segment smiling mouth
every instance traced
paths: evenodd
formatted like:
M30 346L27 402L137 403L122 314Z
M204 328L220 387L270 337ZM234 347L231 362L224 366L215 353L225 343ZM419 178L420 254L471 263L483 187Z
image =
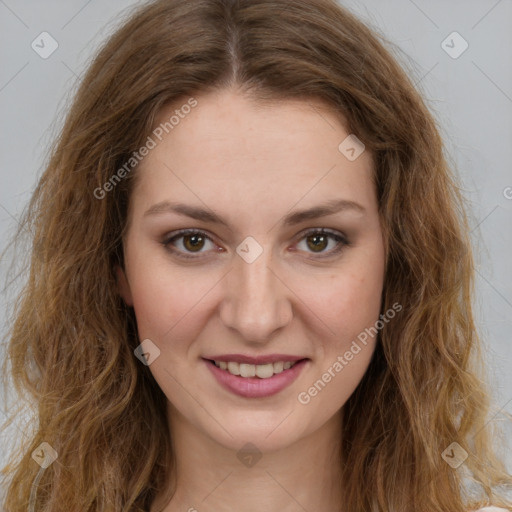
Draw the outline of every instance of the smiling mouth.
M303 359L296 361L282 361L271 363L257 365L234 362L217 361L208 359L207 361L230 374L244 378L252 378L257 377L261 379L268 379L279 373L285 372L290 369L296 364L307 359Z

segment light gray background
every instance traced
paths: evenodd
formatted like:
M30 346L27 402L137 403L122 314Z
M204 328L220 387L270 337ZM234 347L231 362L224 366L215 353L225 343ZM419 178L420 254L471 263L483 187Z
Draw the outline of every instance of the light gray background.
M405 52L401 59L408 68L438 120L450 154L460 173L465 194L470 201L472 234L477 255L477 321L485 343L485 356L490 368L496 408L512 414L512 346L510 333L512 326L512 68L512 0L383 0L344 0L343 3ZM76 82L98 46L119 22L119 15L137 1L63 0L0 0L0 107L2 126L0 142L0 251L5 247L6 237L10 235L44 165L47 147L58 130ZM58 43L58 48L48 59L42 59L31 47L32 41L43 31L49 32ZM442 42L455 30L469 43L468 49L455 60L442 49ZM14 427L9 431L12 439L1 439L0 464L4 461L4 442L8 448L21 433ZM512 426L499 414L493 419L504 424L510 445ZM512 459L510 448L499 440L501 451L506 453L510 470ZM461 40L446 40L454 52L460 48ZM2 294L1 316L7 311L6 296ZM0 276L3 285L6 263L0 261ZM5 404L0 403L0 422L4 419Z

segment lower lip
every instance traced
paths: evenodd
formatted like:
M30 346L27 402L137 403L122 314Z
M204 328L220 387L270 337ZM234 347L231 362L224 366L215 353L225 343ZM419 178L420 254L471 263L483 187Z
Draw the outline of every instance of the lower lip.
M226 370L222 370L209 360L204 360L207 366L217 380L223 387L237 395L247 398L262 398L272 396L278 393L295 381L302 370L309 360L305 359L298 362L288 370L284 370L280 373L276 374L269 378L263 379L256 377L250 377L246 378L233 375Z

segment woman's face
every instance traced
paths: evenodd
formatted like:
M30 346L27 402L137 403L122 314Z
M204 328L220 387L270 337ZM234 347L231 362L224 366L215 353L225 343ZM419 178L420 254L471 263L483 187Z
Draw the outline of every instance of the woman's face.
M310 435L333 421L360 381L370 362L376 338L362 334L379 320L385 256L376 195L372 181L372 157L352 139L337 117L316 101L281 101L262 107L235 90L197 95L194 108L179 108L194 103L186 99L162 111L148 145L152 147L137 170L139 180L130 200L129 227L125 240L125 270L118 269L120 292L127 304L134 307L140 339L148 356L150 371L169 400L171 420L183 422L228 448L238 449L250 441L262 451L284 447ZM175 115L171 125L157 128Z

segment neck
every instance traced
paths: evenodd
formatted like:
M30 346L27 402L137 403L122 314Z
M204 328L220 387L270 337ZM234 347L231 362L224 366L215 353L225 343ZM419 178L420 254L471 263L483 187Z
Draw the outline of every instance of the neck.
M317 431L286 447L245 458L241 452L221 445L197 430L173 409L171 423L171 428L177 468L175 491L170 501L161 494L152 504L150 512L234 512L242 509L247 512L259 512L263 510L286 512L299 511L331 512L341 510L341 463L339 453L341 429L341 413L336 414Z

